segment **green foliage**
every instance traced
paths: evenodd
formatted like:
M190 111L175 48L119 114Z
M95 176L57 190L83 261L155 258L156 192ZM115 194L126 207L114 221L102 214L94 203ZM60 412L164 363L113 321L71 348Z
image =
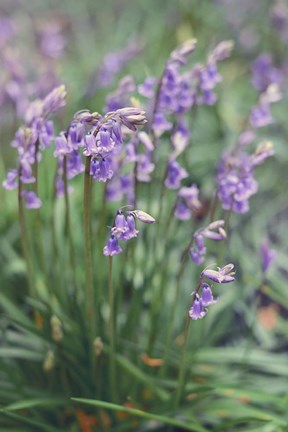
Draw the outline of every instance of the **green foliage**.
M97 301L97 331L91 335L90 317L87 304L83 238L83 177L73 180L74 193L69 196L74 261L71 265L71 240L67 232L67 208L63 199L53 200L52 185L55 169L52 149L47 151L39 172L39 193L44 204L39 213L26 212L25 217L29 247L33 270L33 293L29 288L26 267L21 248L17 215L17 193L0 190L0 263L1 267L0 282L0 432L46 432L138 431L286 432L288 425L288 362L287 357L288 335L287 313L288 305L287 276L287 93L275 111L276 125L264 129L263 136L275 142L275 157L257 172L260 193L252 199L250 212L245 215L232 215L225 250L208 243L209 262L223 265L230 260L236 264L236 284L216 288L221 299L203 320L192 322L184 361L185 387L179 405L175 407L185 319L199 275L199 269L191 263L186 267L177 304L172 343L167 347L167 330L174 305L176 281L181 256L195 230L207 224L209 215L201 214L183 227L175 220L170 223L169 218L175 199L174 191L166 191L161 220L142 230L139 238L127 246L124 255L113 258L113 288L115 295L116 352L112 358L109 333L108 260L102 253L109 227L118 207L104 202L105 186L95 183L92 192L92 218L93 278ZM170 51L181 41L190 37L198 37L199 48L195 55L196 62L218 41L229 38L235 40L236 48L232 58L222 66L223 80L219 91L219 101L215 107L207 107L191 114L192 142L189 151L181 161L191 175L189 181L199 184L203 200L211 201L215 188L214 177L215 167L223 149L235 142L252 105L257 102L257 94L249 82L250 62L263 50L273 51L278 61L282 55L282 46L269 26L269 1L260 2L262 13L244 18L242 32L247 28L259 35L258 44L246 49L235 29L225 21L224 6L210 1L100 1L86 0L57 2L30 2L14 15L27 26L47 15L49 6L67 23L69 37L66 57L55 62L59 75L68 88L68 106L57 120L58 130L66 128L74 112L84 107L101 112L107 90L101 89L89 98L85 91L85 85L106 53L124 47L131 36L144 41L142 53L125 66L117 79L127 74L133 75L139 84L149 74L160 75ZM161 187L169 142L164 138L153 185L139 184L139 208L158 216ZM15 116L6 111L1 144L1 182L7 167L13 164L14 155L8 145L15 132ZM263 280L258 249L261 241L269 235L278 253L276 264ZM111 365L115 362L116 384L112 390ZM29 49L31 42L23 35L22 45ZM98 352L92 340L101 338ZM218 208L215 215L221 219L224 213Z

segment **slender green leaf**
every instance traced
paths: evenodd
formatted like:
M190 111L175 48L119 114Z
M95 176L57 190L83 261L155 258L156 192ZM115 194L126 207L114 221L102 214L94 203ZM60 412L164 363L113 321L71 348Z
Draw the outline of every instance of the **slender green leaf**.
M71 398L73 401L114 411L120 411L124 412L140 417L150 420L159 421L157 422L161 423L182 428L185 430L196 432L207 432L207 429L201 426L201 425L190 420L190 424L185 423L185 422L161 415L158 415L140 410L106 402L97 400L83 399L75 398Z

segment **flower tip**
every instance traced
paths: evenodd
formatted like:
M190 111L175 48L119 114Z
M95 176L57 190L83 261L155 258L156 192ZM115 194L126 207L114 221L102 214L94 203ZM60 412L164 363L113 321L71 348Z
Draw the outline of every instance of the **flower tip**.
M155 223L156 221L151 215L141 210L135 210L129 213L133 214L133 215L139 220L144 223L151 224Z

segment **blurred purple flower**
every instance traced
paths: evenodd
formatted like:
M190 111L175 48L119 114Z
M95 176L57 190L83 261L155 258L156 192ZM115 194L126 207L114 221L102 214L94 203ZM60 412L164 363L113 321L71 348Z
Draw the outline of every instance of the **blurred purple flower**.
M280 85L283 80L283 74L281 70L275 67L273 63L272 56L270 53L261 53L252 64L252 82L255 88L261 92L261 93L265 92L268 87L272 84L276 84Z
M38 196L37 196L35 192L26 190L23 190L21 194L25 201L25 205L27 209L37 209L41 207L42 203Z
M165 181L165 186L170 189L176 189L180 188L181 180L188 177L188 174L186 170L179 165L179 163L174 160L175 161L170 161L168 164L167 171L167 175Z
M277 252L273 249L271 249L270 245L267 239L261 243L260 247L261 267L263 272L265 273L269 270L276 258L277 254Z

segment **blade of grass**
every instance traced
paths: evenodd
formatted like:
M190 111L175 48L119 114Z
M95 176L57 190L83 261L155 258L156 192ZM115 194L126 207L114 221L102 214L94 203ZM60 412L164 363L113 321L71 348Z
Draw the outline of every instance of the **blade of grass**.
M207 429L203 427L199 424L190 421L190 424L186 424L185 422L171 418L162 415L158 415L150 413L137 409L127 407L102 401L96 400L85 399L75 398L71 398L73 401L93 406L111 410L114 411L120 411L125 412L129 414L144 418L148 420L154 420L167 425L176 426L185 430L196 432L207 432Z

